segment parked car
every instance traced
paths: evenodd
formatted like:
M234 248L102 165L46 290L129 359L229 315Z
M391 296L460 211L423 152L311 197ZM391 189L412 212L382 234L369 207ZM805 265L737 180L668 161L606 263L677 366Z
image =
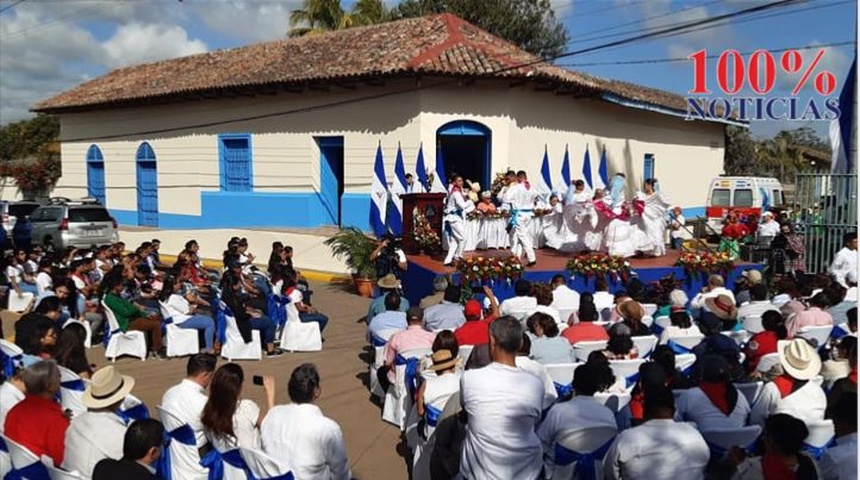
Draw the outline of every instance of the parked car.
M94 199L71 200L66 198L52 198L47 205L39 207L29 216L33 226L32 237L34 243L41 244L47 249L63 250L70 246L82 248L112 244L118 241L118 225L106 208Z
M736 212L743 218L751 216L757 220L765 211L784 205L783 187L777 179L764 177L727 177L714 178L711 182L706 205L707 220L712 229L718 233L722 232L722 222L730 210Z
M40 206L40 203L29 201L11 202L3 201L0 204L0 219L2 219L2 225L10 238L14 227L17 217L21 215L28 216L32 215L32 212Z

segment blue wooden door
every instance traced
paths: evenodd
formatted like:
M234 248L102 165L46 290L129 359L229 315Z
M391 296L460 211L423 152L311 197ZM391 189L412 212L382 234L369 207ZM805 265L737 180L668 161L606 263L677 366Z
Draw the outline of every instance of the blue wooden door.
M103 205L106 205L105 185L104 162L103 156L101 151L96 145L92 145L87 152L87 188L88 196L95 198Z
M645 154L644 158L643 173L643 180L651 179L654 178L654 158L653 154Z
M145 226L158 227L158 195L157 172L156 160L154 152L147 142L139 147L136 161L137 195L138 223L141 226Z
M344 158L343 137L322 137L317 139L321 154L320 163L320 196L324 211L325 223L333 225L340 225L340 203L343 190L343 162Z
M223 191L248 192L252 190L252 162L250 140L250 136L242 134L230 135L220 135L221 188Z

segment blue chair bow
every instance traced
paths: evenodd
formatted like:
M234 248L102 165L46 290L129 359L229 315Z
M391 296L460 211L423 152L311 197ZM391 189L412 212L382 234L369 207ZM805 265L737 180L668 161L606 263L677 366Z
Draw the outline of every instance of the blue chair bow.
M156 470L158 475L165 480L172 480L172 468L170 454L170 445L174 440L184 445L196 447L196 438L193 430L188 424L184 424L179 427L170 431L165 431L164 438L164 447L156 463Z
M226 341L226 314L225 310L219 307L214 310L215 317L216 329L218 337L218 341L223 345Z
M61 382L61 388L64 389L71 390L79 392L85 392L85 384L83 380L79 378L79 379L70 380Z
M23 355L19 354L11 356L0 350L0 362L2 362L4 376L8 379L14 376L15 371L18 366L23 362Z
M625 384L626 388L629 388L636 384L639 378L639 373L637 372L632 375L625 378Z
M687 354L692 353L692 350L679 344L675 342L670 339L667 344L673 351L677 355Z
M395 365L405 365L405 384L407 391L410 396L413 396L417 390L418 386L418 379L419 359L414 357L408 358L408 359L398 354L395 358Z
M827 450L829 448L835 445L835 438L832 438L825 446L821 447L816 447L806 443L803 444L802 449L815 459L817 461L821 459L821 458Z
M20 469L14 467L4 476L4 480L51 480L50 476L46 467L41 461L37 461Z
M286 323L287 315L286 316L285 306L290 303L289 298L281 297L277 295L271 294L267 297L267 307L268 315L275 324L276 326L281 327Z
M386 343L387 343L385 339L382 338L373 333L371 333L371 343L373 347L384 347Z
M121 333L122 331L121 329L111 330L110 327L109 322L105 321L104 324L104 334L102 342L106 349L109 343L110 339L114 334Z
M117 415L127 424L128 424L136 420L149 419L150 417L148 409L145 404L141 403L130 408L117 410Z
M425 409L425 413L424 417L427 424L432 427L436 427L439 421L442 414L441 410L430 405L425 404L424 409Z
M654 335L658 337L660 337L664 329L661 325L657 324L656 321L651 325L651 330Z
M594 451L586 453L576 452L568 449L559 444L556 444L555 453L555 463L558 465L569 465L576 461L575 471L577 478L584 480L597 480L597 475L595 463L604 457L612 443L615 437L611 438L600 447Z
M573 393L573 388L572 384L563 384L553 381L554 386L558 396L558 398L565 398L569 396Z
M246 463L241 456L239 449L233 449L222 453L213 448L199 462L201 466L209 469L208 480L222 480L224 476L224 462L235 468L243 470L249 479L254 478L250 472Z
M845 330L839 325L835 326L834 326L831 332L831 338L838 340L839 339L849 334L849 332Z
M723 458L727 454L728 450L721 446L710 442L706 442L709 448L712 461L713 460L719 460ZM758 441L758 437L744 448L747 452L754 452Z

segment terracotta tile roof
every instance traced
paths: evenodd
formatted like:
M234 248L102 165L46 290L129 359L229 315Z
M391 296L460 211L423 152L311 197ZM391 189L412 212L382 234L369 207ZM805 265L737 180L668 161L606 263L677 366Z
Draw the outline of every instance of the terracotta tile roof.
M687 104L681 96L627 83L602 79L563 69L541 61L533 55L450 14L442 14L297 38L274 41L118 69L36 104L32 111L51 113L92 110L156 102L170 102L192 97L216 97L222 94L256 93L264 90L293 89L406 76L486 78L526 80L581 96L599 97L608 94L685 113Z

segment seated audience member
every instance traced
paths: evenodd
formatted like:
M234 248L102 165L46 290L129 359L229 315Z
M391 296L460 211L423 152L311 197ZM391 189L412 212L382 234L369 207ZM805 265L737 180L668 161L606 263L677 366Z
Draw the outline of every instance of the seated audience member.
M464 478L535 479L540 473L542 464L541 457L542 450L541 443L535 432L536 427L540 420L544 395L544 385L537 377L516 367L515 357L522 341L523 330L519 321L511 316L503 316L491 323L489 349L492 362L484 368L464 371L461 383L461 401L468 418L468 427L463 445L460 466L460 475Z
M575 394L571 400L554 405L549 411L538 429L537 433L543 445L544 457L544 474L551 474L555 466L555 456L558 441L565 436L599 427L617 429L614 413L599 400L594 399L595 394L608 390L615 383L615 378L610 367L604 363L598 362L586 362L574 371L572 382Z
M34 314L42 316L52 321L57 329L62 328L61 316L62 318L62 307L60 299L55 296L43 298L33 310Z
M23 376L24 368L17 368L13 376L5 379L0 388L0 433L2 433L5 423L6 417L10 409L16 405L25 398L25 386L23 382Z
M858 451L857 438L857 410L858 398L856 392L843 394L831 415L835 425L835 445L828 447L819 464L820 476L822 480L849 480L857 478Z
M804 338L778 342L778 351L784 374L765 384L760 395L752 409L750 423L763 425L767 417L775 413L786 413L806 422L823 419L828 402L819 382L814 380L821 370L821 360L816 351Z
M669 315L671 324L664 329L661 333L659 343L662 344L667 344L671 339L681 337L692 336L694 337L702 334L698 327L692 323L690 316L684 308L672 307L676 309Z
M837 380L845 378L851 373L851 367L850 356L852 351L856 351L857 339L858 338L848 335L842 337L831 351L830 358L823 362L822 367L821 374L825 388L830 389Z
M458 360L449 350L444 349L434 352L431 357L433 363L430 368L436 375L428 376L418 389L416 396L416 411L419 417L424 419L422 435L424 439L430 438L448 401L452 395L459 392L461 374L456 371Z
M685 373L676 368L676 354L668 345L657 345L654 349L651 355L651 361L662 366L667 376L666 386L674 390L682 390L690 388L695 385L695 382L689 378Z
M777 311L770 310L764 312L762 316L762 321L763 331L753 335L747 343L745 351L747 365L745 369L749 372L756 371L760 359L765 355L777 352L777 345L779 341L787 338L787 331L781 314Z
M799 331L805 327L814 326L824 326L833 325L833 320L830 314L825 310L829 304L827 293L821 292L812 297L809 301L809 305L807 309L787 317L786 326L789 338L796 336Z
M831 316L834 325L840 325L847 322L847 311L852 308L856 307L857 303L856 299L848 299L846 295L847 289L835 281L824 290L828 297L828 307L827 311Z
M532 296L532 285L530 281L523 279L519 279L514 285L514 290L515 296L505 300L500 304L500 315L507 315L521 316L534 310L537 306L537 302L534 296Z
M434 293L425 297L420 300L419 306L425 310L430 307L438 304L442 302L444 298L444 293L448 286L448 282L445 276L439 276L435 278L433 283L434 287Z
M290 299L290 303L288 304L288 308L295 308L299 319L302 323L317 322L321 332L325 329L329 320L328 316L319 312L316 308L304 302L304 296L297 282L297 276L295 272L290 271L284 277L283 294Z
M436 335L431 347L431 352L434 353L440 350L449 350L455 357L459 355L459 347L454 333L449 330L443 330ZM458 370L460 370L460 365L458 361Z
M675 288L668 293L668 303L660 306L654 315L655 317L666 316L670 316L673 309L677 310L678 308L686 310L686 306L689 300L685 292L682 290Z
M725 279L720 275L714 274L709 276L706 285L690 302L690 307L695 311L701 309L707 310L707 306L705 304L705 300L709 298L713 298L719 295L725 295L730 297L732 305L736 304L734 293L725 287Z
M65 455L62 468L71 471L77 471L87 475L95 469L97 463L105 458L118 459L123 455L122 446L127 427L126 423L117 413L122 403L135 385L135 378L121 374L110 364L94 372L92 380L83 393L82 401L88 410L82 414L73 418L65 434Z
M201 413L201 421L209 441L215 450L222 453L238 448L261 449L260 439L259 426L263 416L258 405L253 400L242 398L244 377L244 371L238 364L229 363L217 368L209 385L210 395ZM275 385L273 376L266 375L264 379L264 388L268 410L274 407L275 397Z
M673 418L675 413L673 392L667 388L658 386L647 390L644 401L645 423L619 433L603 460L604 477L608 480L692 480L704 478L704 471L710 457L710 451L702 435L691 424L675 422Z
M632 340L629 329L625 324L621 323L613 326L609 332L609 337L606 349L602 351L609 360L621 360L638 358L638 352Z
M857 393L857 341L849 343L851 349L847 354L849 369L847 376L843 378L836 380L833 384L827 396L828 412L832 411L838 403L842 395L846 393Z
M733 331L743 326L738 321L737 309L733 299L726 295L720 295L705 299L705 303L706 311L712 313L721 321L721 331Z
M378 279L378 288L380 292L371 302L368 308L368 312L366 318L368 322L378 314L388 310L385 303L385 299L388 293L398 293L399 303L398 310L405 313L410 306L409 302L405 297L399 295L399 291L401 286L400 282L394 274L388 274Z
M685 391L678 399L675 417L678 421L694 422L700 431L719 429L739 428L746 425L750 411L750 406L745 396L736 389L732 382L732 376L727 362L721 356L709 356L702 359L701 380L698 386Z
M758 283L750 288L750 301L740 306L737 313L737 318L742 319L748 316L760 316L766 311L778 311L778 309L768 298L768 291L767 286L762 283Z
M57 332L56 323L41 314L33 312L25 315L15 323L15 344L21 348L25 355L31 356L37 359L46 359L50 358L56 345L57 339Z
M82 378L89 379L93 371L93 367L87 358L85 345L86 331L84 327L80 324L75 322L71 322L61 330L58 342L53 353L53 357L59 365L77 374Z
M449 285L445 291L444 297L442 302L427 308L424 312L424 328L430 331L449 330L455 330L465 323L463 307L460 303L461 289L459 285Z
M483 214L494 214L497 212L497 208L492 199L492 193L489 191L484 191L481 195L481 199L475 207L477 211Z
M631 299L627 299L616 306L617 313L622 320L622 323L628 327L632 336L650 336L651 332L650 328L642 322L645 312L644 308L638 301Z
M162 326L156 314L149 314L134 304L120 297L120 293L123 289L123 281L121 272L113 271L106 275L102 284L105 293L103 299L104 307L109 308L116 318L119 328L124 332L131 330L141 331L150 337L150 349L153 356L164 357L162 334Z
M699 326L702 333L706 337L691 350L696 355L697 359L701 359L710 354L717 354L723 356L729 363L733 371L739 370L739 361L740 349L736 342L731 338L721 333L721 330L723 326L721 321L713 312L703 311L699 320Z
M554 307L550 306L553 300L552 291L550 286L545 284L536 284L534 287L534 294L537 304L537 306L529 313L531 314L539 312L550 316L560 328L566 325L566 319L562 320L560 317L559 311Z
M734 292L735 304L738 306L747 304L750 301L751 295L750 289L756 285L761 284L762 280L761 272L752 269L750 270L745 270L740 276L735 279Z
M376 373L384 390L387 390L390 385L396 381L396 357L407 350L431 348L437 335L424 329L423 322L423 312L420 307L410 307L406 314L407 320L407 328L392 335L386 343L383 351L384 363Z
M161 406L191 427L195 434L195 439L199 450L208 443L201 417L208 399L205 392L211 381L218 359L212 354L197 354L189 357L186 368L186 378L176 385L167 390L162 397ZM182 466L183 471L197 472L205 476L207 471L194 462Z
M545 410L553 405L559 396L553 380L549 375L544 365L530 358L531 352L531 339L529 335L524 333L521 345L514 360L517 367L533 374L539 378L544 383L545 392L543 404L543 409Z
M38 457L43 455L50 457L56 467L63 464L65 448L65 434L70 422L55 399L60 389L60 372L54 360L43 360L24 369L22 377L26 393L26 397L7 412L4 428L4 436L26 448Z
M576 319L572 314L570 320L568 320L568 327L562 331L560 335L568 341L572 345L582 341L593 341L608 340L609 336L606 330L603 326L594 324L598 319L598 312L592 301L587 301L583 299L576 314ZM578 319L577 323L572 322Z
M196 305L192 305L181 293L182 286L175 276L169 275L165 278L159 300L164 304L173 324L183 329L192 329L204 332L204 353L210 353L214 352L215 324L212 317L198 313Z
M289 380L288 388L291 404L274 406L264 418L260 428L263 450L271 456L287 459L296 478L347 480L351 478L346 450L341 430L337 423L326 417L315 403L321 395L320 379L318 371L313 364L305 363L293 370Z
M97 463L92 475L92 480L113 480L117 479L130 480L156 480L161 479L155 473L155 463L163 453L164 437L165 431L160 421L152 419L144 419L133 422L127 429L122 442L122 457L118 459L106 458Z
M669 378L667 369L661 364L654 362L646 362L639 365L638 376L635 384L631 392L631 399L629 405L629 409L631 424L634 426L641 424L645 419L644 403L646 392L655 388L668 387ZM615 386L626 387L627 383L627 379L618 378Z
M489 343L489 322L482 319L482 309L480 303L474 299L466 301L463 311L466 322L454 331L455 336L459 345L477 345Z
M552 289L552 301L550 306L558 310L578 310L580 306L580 294L567 286L564 276L560 275L555 275L552 279L551 283ZM561 322L569 322L568 318L560 318Z
M760 457L751 457L747 458L744 450L738 447L732 449L726 459L733 479L746 480L765 479L818 480L819 476L813 459L801 451L806 437L809 433L807 427L802 421L787 414L775 414L768 417L764 423L764 430L762 434L764 449L764 455Z
M601 316L601 319L606 319L604 316L604 310L607 309L612 310L615 304L615 296L608 292L608 283L604 276L597 276L595 280L595 291L593 295L593 302L598 312Z
M390 336L382 335L385 332L401 331L407 329L406 315L405 311L400 310L400 295L395 292L389 292L385 298L386 310L376 315L369 321L367 329L366 337L369 343L374 343L374 336L386 342Z
M240 280L240 274L233 272L225 272L222 281L222 299L235 318L237 327L245 343L250 343L253 339L252 331L257 329L260 333L260 339L265 349L267 356L272 357L282 355L282 350L274 347L275 323L259 309L252 304L252 299L246 294L242 292L242 284Z
M549 315L541 312L533 314L530 318L534 323L534 331L535 337L532 341L531 352L531 358L542 364L565 363L570 363L572 360L572 348L570 343L563 337L559 337L559 331L556 321Z

